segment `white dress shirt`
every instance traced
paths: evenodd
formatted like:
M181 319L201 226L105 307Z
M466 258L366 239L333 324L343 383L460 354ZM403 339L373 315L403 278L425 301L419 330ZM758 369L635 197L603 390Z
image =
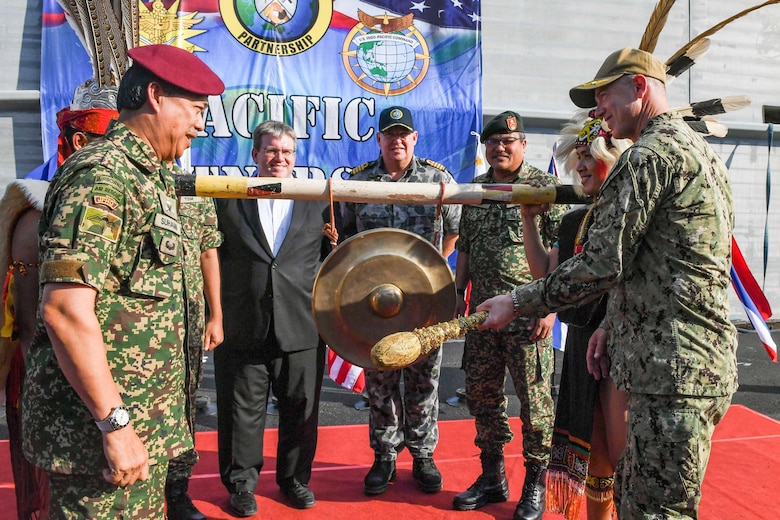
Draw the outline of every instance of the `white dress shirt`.
M284 240L290 225L292 214L293 204L294 200L284 199L259 199L257 200L260 221L267 241L271 247L273 255L276 256Z

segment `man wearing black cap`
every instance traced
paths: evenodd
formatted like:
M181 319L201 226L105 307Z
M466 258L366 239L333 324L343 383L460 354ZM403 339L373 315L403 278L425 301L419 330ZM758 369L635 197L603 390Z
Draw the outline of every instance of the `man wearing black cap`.
M505 374L508 369L520 400L523 444L526 472L521 498L515 513L515 519L540 519L545 507L545 470L549 461L554 411L550 382L553 369L553 356L549 337L554 318L552 314L543 319L517 318L500 331L470 332L465 337L463 362L467 406L474 417L477 432L475 443L481 450L482 473L472 486L453 499L454 509L473 510L488 503L506 501L510 495L504 469L503 446L513 438L506 412L507 402L504 393ZM459 296L458 313L466 313L465 290L471 282L471 312L477 303L532 280L523 245L521 205L484 204L463 206L461 232L457 245L456 288ZM474 179L473 183L521 183L532 179L545 184L560 182L555 177L529 164L524 158L526 143L522 119L515 111L505 111L489 121L480 135L490 167L489 172ZM557 230L566 206L557 205L540 217L538 226L544 245L549 248L557 239Z
M174 162L204 128L203 115L208 105L208 96L222 94L225 85L204 63L185 50L163 45L152 45L128 51L135 64L125 72L118 94L119 120L112 123L105 137L78 150L61 166L49 189L40 224L40 281L42 288L39 324L28 355L22 406L25 457L48 472L51 494L51 517L164 519L164 485L169 460L193 446L186 420L183 344L186 321L183 312L181 228L171 172L179 169Z
M365 375L369 406L369 426L370 444L375 453L375 461L364 481L364 492L369 495L382 494L396 475L395 460L399 451L406 447L413 456L413 476L423 492L430 493L438 492L442 485L441 475L433 460L433 453L438 442L438 386L442 355L440 349L422 361L401 370L389 371L366 370ZM351 179L363 181L392 182L456 183L454 179L442 164L413 155L418 136L411 113L406 107L394 106L385 109L380 113L377 140L381 152L378 159L353 168ZM433 205L358 204L349 203L343 206L343 236L348 237L365 230L386 227L406 230L417 234L434 244L446 259L453 251L458 232L460 205L443 205L440 217ZM403 396L400 388L402 377L404 384Z
M570 89L570 98L582 108L597 107L594 115L606 121L616 138L630 138L636 143L622 154L603 185L593 209L589 238L580 254L562 264L548 276L482 303L477 309L490 311L485 328L500 328L516 315L539 316L609 292L607 315L588 347L588 369L597 379L610 374L619 389L628 392L628 431L626 448L616 473L615 498L619 518L697 518L703 478L710 452L713 429L725 413L737 386L736 329L729 319L728 289L734 214L727 168L706 141L688 126L679 113L670 111L666 96L664 64L645 51L627 48L611 53L593 80Z

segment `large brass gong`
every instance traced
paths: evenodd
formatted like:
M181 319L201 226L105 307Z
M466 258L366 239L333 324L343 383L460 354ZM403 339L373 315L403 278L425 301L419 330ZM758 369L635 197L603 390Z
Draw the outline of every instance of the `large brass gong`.
M367 368L376 368L371 361L370 352L373 345L382 338L392 333L406 331L451 319L456 309L456 296L453 276L450 267L434 246L424 239L410 232L388 228L382 228L362 232L343 242L324 261L314 283L312 305L315 322L322 337L333 350L352 364Z

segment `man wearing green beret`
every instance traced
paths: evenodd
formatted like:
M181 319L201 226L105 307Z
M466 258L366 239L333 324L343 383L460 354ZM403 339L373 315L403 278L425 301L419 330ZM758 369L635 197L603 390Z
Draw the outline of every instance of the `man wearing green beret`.
M470 412L474 417L477 432L475 443L481 450L482 473L473 485L454 498L453 505L456 510L473 510L488 503L507 501L509 494L503 455L504 445L514 438L507 418L507 400L504 392L505 374L508 369L520 400L524 457L526 461L526 474L520 501L515 512L515 519L541 519L545 506L545 471L549 460L554 411L550 382L554 366L550 337L554 314L539 319L519 317L499 331L476 331L466 334L462 367L465 372L466 401ZM463 206L457 250L456 288L459 296L458 313L466 313L465 288L471 283L472 313L476 304L533 280L525 254L520 205L480 204ZM526 142L521 116L515 112L507 110L489 121L480 136L490 168L486 174L477 177L471 182L483 184L512 184L535 180L543 184L558 183L558 179L524 161ZM548 249L556 240L560 220L567 207L559 205L539 217L537 223L540 236Z

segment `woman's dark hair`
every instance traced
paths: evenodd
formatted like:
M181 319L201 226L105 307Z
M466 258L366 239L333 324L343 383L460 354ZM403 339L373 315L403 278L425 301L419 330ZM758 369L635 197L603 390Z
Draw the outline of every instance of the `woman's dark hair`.
M138 65L134 65L125 72L120 83L117 98L117 109L120 111L124 109L136 110L141 108L147 100L147 95L146 91L147 87L150 83L155 82L159 84L166 95L173 96L184 96L191 95L189 92L166 81L161 79L157 76L147 69Z

